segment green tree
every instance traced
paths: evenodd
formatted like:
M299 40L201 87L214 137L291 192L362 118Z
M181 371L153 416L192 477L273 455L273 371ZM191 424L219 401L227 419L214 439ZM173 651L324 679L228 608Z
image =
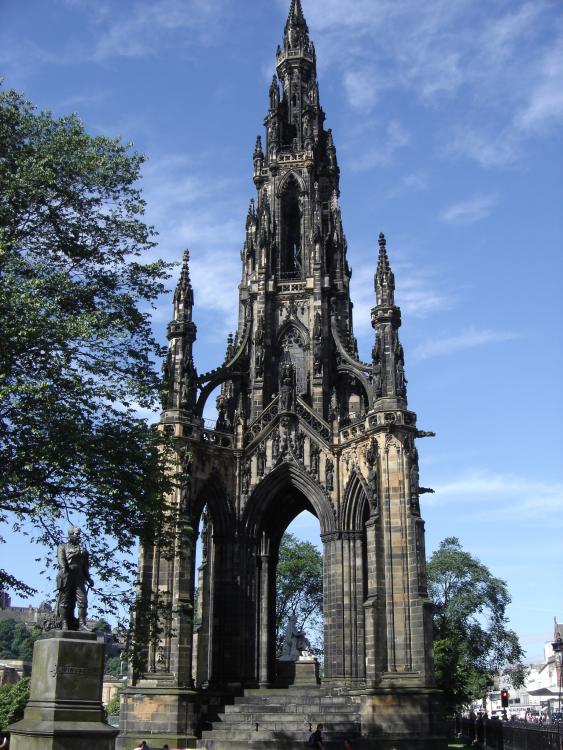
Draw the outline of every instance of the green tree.
M89 135L75 114L57 119L48 112L40 112L14 91L0 92L0 305L3 337L0 359L0 522L10 523L15 532L31 533L35 540L54 550L72 522L80 526L93 552L96 599L110 609L116 604L116 582L129 585L137 565L131 554L137 540L150 538L166 516L164 500L172 479L163 470L170 456L161 446L167 437L138 416L138 409L155 409L162 387L154 363L164 353L152 335L149 312L164 287L170 266L149 256L155 245L155 232L142 221L145 206L138 184L143 158L117 139ZM33 589L7 571L0 571L0 588L11 588L30 595Z
M0 658L9 659L19 659L30 662L32 661L33 651L33 645L40 636L42 632L40 628L36 626L30 629L13 619L0 621Z
M428 581L429 595L434 604L434 653L437 683L444 692L447 709L456 710L471 700L483 697L499 671L519 665L524 655L516 633L507 627L506 608L511 601L505 581L493 576L486 566L462 548L457 538L449 537L442 541L428 562Z
M119 687L115 694L111 698L106 707L106 712L107 716L117 716L120 712L120 708L121 694L124 688L123 687Z
M296 616L298 627L305 629L314 653L322 653L323 568L322 555L316 547L309 542L298 541L294 535L285 533L280 543L276 582L276 635L277 653L281 653L284 634L289 618L292 614Z
M24 678L13 684L5 685L0 686L0 729L5 730L7 726L22 719L25 706L29 698L30 682L30 678Z

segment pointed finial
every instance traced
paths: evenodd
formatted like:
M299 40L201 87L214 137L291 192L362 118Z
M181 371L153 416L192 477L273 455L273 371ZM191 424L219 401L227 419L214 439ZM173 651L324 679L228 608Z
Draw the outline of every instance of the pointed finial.
M180 278L180 286L185 288L191 285L189 270L189 264L190 256L189 249L186 248L183 253L183 257Z
M259 134L257 137L254 151L253 156L254 159L259 159L263 160L264 156L261 137Z
M286 34L291 26L300 26L307 34L308 29L301 5L301 0L291 0L291 3L285 27Z
M386 239L384 233L380 232L378 240L379 250L377 268L374 280L374 284L377 298L379 304L394 304L394 291L395 287L394 276L391 270L386 248Z

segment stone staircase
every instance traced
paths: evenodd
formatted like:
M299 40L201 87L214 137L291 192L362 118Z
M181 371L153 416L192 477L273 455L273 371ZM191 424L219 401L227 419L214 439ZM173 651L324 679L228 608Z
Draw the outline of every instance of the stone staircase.
M353 740L360 737L359 700L348 696L334 695L327 689L311 687L267 690L247 690L243 696L236 697L233 704L223 706L209 728L204 730L197 746L209 750L242 750L247 747L262 750L305 748L309 736L319 722L324 725L323 738L325 748L330 750L343 747L345 739Z

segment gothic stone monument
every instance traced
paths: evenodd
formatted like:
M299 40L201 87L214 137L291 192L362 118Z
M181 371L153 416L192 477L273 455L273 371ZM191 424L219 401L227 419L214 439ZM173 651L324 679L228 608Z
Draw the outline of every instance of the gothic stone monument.
M172 627L168 634L154 640L146 655L145 671L125 694L119 747L128 748L152 730L154 742L194 746L199 713L212 717L213 705L228 702L228 695L246 691L246 703L263 700L264 692L276 685L275 622L275 573L280 540L289 523L305 509L317 516L324 553L324 672L321 688L311 686L300 702L317 706L329 741L332 726L326 708L339 698L342 711L348 711L360 745L377 739L377 748L441 747L438 692L434 689L431 614L426 587L424 524L420 514L417 438L428 434L417 430L416 414L408 409L403 347L399 341L400 311L394 300L395 283L384 238L380 233L372 321L375 334L371 362L360 361L353 331L349 265L339 203L339 169L331 130L324 127L325 115L320 105L315 52L299 0L292 1L269 93L265 145L258 136L253 155L253 176L257 193L248 210L243 247L237 333L228 340L224 362L210 372L198 374L192 354L197 329L192 317L194 301L186 250L168 331L169 349L164 371L168 391L160 425L176 436L188 478L175 499L179 524L192 531L193 543L166 554L157 541L142 550L139 589L143 597L159 596L171 604ZM216 426L207 428L202 417L207 398L218 387ZM203 737L214 738L216 750L235 741L236 733L220 733L215 724ZM196 573L194 553L197 528L203 537L203 559ZM196 574L199 594L196 611L191 614Z

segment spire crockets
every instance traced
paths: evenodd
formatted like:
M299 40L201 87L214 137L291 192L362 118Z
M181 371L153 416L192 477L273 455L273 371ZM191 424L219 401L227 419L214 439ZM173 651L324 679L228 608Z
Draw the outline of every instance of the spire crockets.
M394 300L395 281L387 253L385 236L380 232L378 261L374 281L376 296L376 305L371 312L372 323L376 336L372 354L373 364L372 369L374 393L375 399L387 399L381 406L386 408L394 406L388 399L402 399L406 406L406 379L404 369L404 357L403 348L399 340L398 330L401 324L401 313Z
M290 48L298 47L303 35L308 35L308 27L302 9L300 0L292 0L284 30L284 39Z
M193 362L192 349L197 330L192 318L194 299L189 270L189 252L186 248L183 255L182 267L178 284L175 290L173 302L174 314L173 320L168 325L167 334L169 342L168 354L164 367L164 376L166 395L164 405L165 409L192 409L195 403L196 385L197 374Z
M391 270L387 253L385 235L381 232L379 235L379 251L377 269L374 279L374 283L377 305L394 305L394 291L395 287L394 276Z

